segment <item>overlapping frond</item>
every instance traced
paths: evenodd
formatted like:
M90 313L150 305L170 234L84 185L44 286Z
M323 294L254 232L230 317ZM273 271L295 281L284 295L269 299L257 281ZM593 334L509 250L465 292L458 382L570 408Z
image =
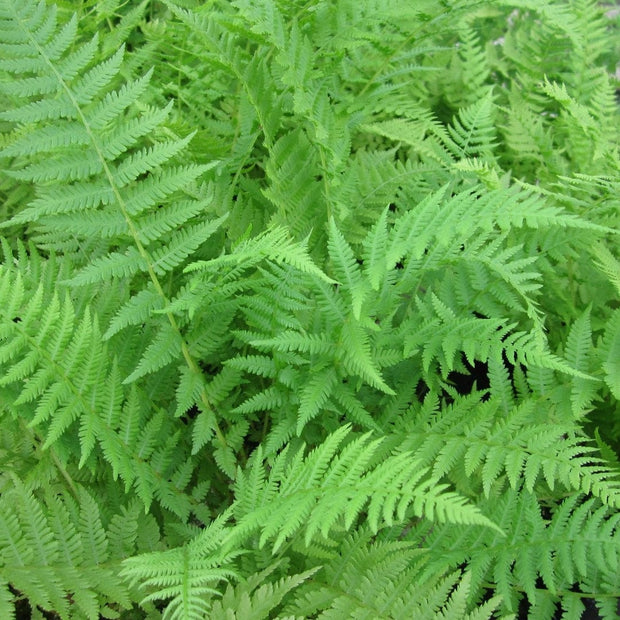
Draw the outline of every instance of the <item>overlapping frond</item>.
M362 529L359 533L345 538L342 542L343 553L326 561L325 567L310 583L304 584L298 589L291 603L285 607L285 612L295 616L305 617L318 613L327 618L348 617L371 617L393 619L404 617L429 618L487 618L499 604L500 597L495 597L475 609L467 602L470 585L470 575L456 571L440 578L423 576L426 550L417 549L409 542L386 539L373 541L371 531Z
M618 532L618 513L580 495L569 497L557 506L547 518L545 507L531 492L514 490L487 503L499 525L507 533L506 537L500 537L489 529L457 533L440 527L431 533L425 528L413 535L411 539L423 538L439 564L446 569L467 561L476 584L490 578L495 584L495 590L502 598L502 606L506 612L516 613L521 592L525 592L530 608L530 617L553 618L558 603L565 612L579 616L585 612L581 591L591 591L595 581L597 605L605 617L612 617L616 610L618 546L620 540Z
M212 523L189 545L175 549L147 554L126 560L121 574L131 583L151 591L142 601L142 604L155 600L163 600L167 602L166 617L181 620L201 620L209 611L212 596L219 592L215 589L219 583L228 581L237 575L230 562L238 552L226 552L220 549L227 534L226 519L224 515Z
M564 489L594 495L611 508L620 507L620 483L617 472L600 457L596 448L577 434L577 428L571 425L554 423L548 420L535 423L535 400L524 401L519 407L512 405L507 415L498 400L493 399L481 403L477 393L457 401L430 420L424 417L415 425L409 426L403 447L412 451L426 465L432 465L435 475L457 475L460 471L480 484L484 495L488 496L507 483L514 489L522 487L533 493L538 484L546 484L553 492L559 484Z
M316 537L328 538L330 529L337 524L349 530L363 512L372 532L415 515L433 521L496 526L462 498L428 476L429 471L409 452L387 455L381 449L381 440L372 439L369 433L341 446L350 429L345 426L304 457L301 451L289 456L289 450L283 451L276 459L268 476L264 473L261 450L256 454L251 470L237 477L235 516L238 522L238 537L260 532L259 542L261 546L272 540L273 550L277 551L287 539L301 531L307 545Z
M87 2L77 10L68 0L0 0L0 332L0 617L13 618L30 605L33 615L66 618L400 618L578 617L595 607L605 619L617 616L618 574L620 315L618 309L618 118L613 14L594 0L406 1L148 0Z
M0 505L0 578L6 591L8 583L41 609L57 613L61 618L82 617L97 620L101 613L112 614L131 606L128 589L119 577L120 559L112 544L113 533L104 529L98 505L84 488L80 488L77 498L49 493L43 500L36 497L30 488L17 478L4 480ZM9 605L3 607L7 619L13 615ZM126 541L133 550L135 543L126 532Z
M81 467L91 462L101 453L109 464L115 477L120 475L127 488L133 487L147 507L155 498L173 510L188 515L192 502L182 496L178 472L192 464L172 458L171 450L186 450L160 412L149 411L136 388L123 389L118 364L103 341L97 321L87 309L77 319L75 305L67 292L62 296L48 286L44 276L38 286L30 273L25 279L19 271L4 264L0 269L0 295L2 310L0 314L0 365L3 369L0 390L8 406L3 419L15 416L43 437L43 449L58 447L67 459L73 456ZM33 267L54 276L54 263L39 265L32 259ZM76 440L62 446L72 435Z

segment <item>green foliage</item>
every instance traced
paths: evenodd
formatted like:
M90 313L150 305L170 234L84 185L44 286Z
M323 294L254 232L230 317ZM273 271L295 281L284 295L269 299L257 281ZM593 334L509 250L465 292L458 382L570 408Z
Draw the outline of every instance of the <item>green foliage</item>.
M617 617L620 588L620 290L617 72L614 22L593 0L395 1L164 0L160 2L0 0L0 617L15 618L29 606L34 617L87 618L470 618L579 618L590 600L605 619Z

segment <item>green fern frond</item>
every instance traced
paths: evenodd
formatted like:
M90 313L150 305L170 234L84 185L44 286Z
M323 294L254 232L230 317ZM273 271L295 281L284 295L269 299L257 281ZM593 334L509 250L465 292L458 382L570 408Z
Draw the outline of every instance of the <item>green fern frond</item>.
M463 84L469 95L466 100L470 105L485 89L485 85L488 80L491 69L490 64L487 59L487 55L480 40L471 24L466 23L461 26L459 33L459 54L461 79Z
M174 619L200 620L209 613L213 596L218 596L217 583L229 581L237 575L231 563L238 552L222 551L222 545L227 536L226 519L225 515L212 522L198 537L186 546L171 550L140 555L126 560L120 575L132 585L139 584L142 589L153 590L142 600L142 604L156 600L167 600L167 617Z
M533 417L535 401L529 400L505 414L498 401L479 402L480 394L473 394L468 397L459 399L434 420L428 429L429 421L425 420L404 441L403 448L411 451L426 465L432 465L434 475L443 476L462 469L468 477L475 476L480 482L484 495L488 496L507 481L513 489L522 486L533 493L541 478L552 491L558 483L566 489L597 496L606 506L620 507L620 482L616 473L603 459L595 455L596 449L575 433L572 427L547 421L535 424ZM462 415L464 409L471 413L466 420Z
M359 375L363 380L377 389L387 394L394 395L394 391L385 381L375 363L373 363L369 336L368 331L358 324L352 321L343 325L341 333L342 351L340 358L344 367L349 373Z
M613 285L619 295L620 293L620 263L606 246L601 243L591 246L591 252L594 258L597 259L596 265L606 276Z
M255 339L250 342L259 349L273 349L286 352L291 351L296 351L313 355L330 354L333 350L333 343L329 341L326 337L312 334L303 334L291 331L287 331L272 339Z
M146 272L154 288L166 306L168 301L160 280L177 267L209 237L223 220L209 221L198 209L186 208L183 214L177 209L165 224L151 220L150 212L157 211L158 205L172 202L178 193L193 183L215 164L174 166L176 158L189 139L171 140L164 138L161 125L169 110L140 114L135 103L148 84L149 73L139 80L118 85L124 52L123 46L108 59L96 62L97 40L89 47L82 46L84 69L81 79L63 72L64 65L73 61L67 48L74 43L75 27L54 32L54 10L29 2L7 8L6 18L18 30L21 43L28 48L24 58L14 57L5 68L19 80L28 79L31 72L54 82L54 91L44 93L33 101L16 100L13 108L3 113L3 119L14 122L29 121L28 133L36 136L38 129L57 134L70 132L76 124L81 127L79 134L86 137L83 157L92 163L81 169L70 167L72 182L51 178L39 186L38 195L31 205L14 216L7 225L34 221L43 234L58 240L80 235L79 229L92 234L91 215L104 213L119 224L124 219L124 226L105 248L109 250L115 242L121 249L117 251L104 251L103 256L95 257L71 278L72 285L83 285L113 278L128 278ZM185 358L191 369L196 363L190 357L175 317L170 314L166 317ZM37 151L34 164L45 157L53 159L64 154L52 145ZM48 19L49 33L36 29L36 19ZM161 229L163 237L139 233L140 228ZM159 367L145 360L140 370L147 372ZM203 388L201 392L201 406L208 411L210 407ZM145 146L147 133L154 137L156 144ZM17 139L25 142L25 134L16 128ZM30 24L28 16L34 12L39 16ZM155 350L158 343L152 343L149 351Z
M604 378L607 385L616 398L620 398L620 310L615 310L606 325L602 346Z
M402 521L410 513L441 522L474 523L491 527L496 527L464 499L426 476L428 471L409 453L394 454L383 458L382 462L376 463L381 440L372 440L369 434L354 439L337 454L338 448L349 432L349 427L344 426L304 458L301 451L289 456L289 450L284 450L277 458L269 477L255 470L264 468L261 451L256 452L253 464L248 473L239 472L236 485L238 531L233 536L247 536L260 531L259 545L263 547L270 539L276 552L288 538L303 532L305 544L309 544L318 535L327 538L332 527L339 523L349 529L358 518L360 511L366 509L368 525L375 532L383 526ZM258 489L250 487L250 476L253 482L264 480ZM251 493L252 500L248 501L247 492Z
M595 122L585 107L578 104L568 93L565 86L546 80L542 86L543 90L548 96L553 98L565 108L577 122L581 129L586 132L595 127Z
M266 171L271 183L265 194L279 209L274 222L280 225L288 221L294 234L302 237L308 235L315 224L315 218L326 212L323 202L320 183L313 178L319 173L317 166L317 160L310 143L303 132L296 131L280 138L274 147L272 158L267 166Z
M424 565L424 550L414 548L406 542L386 540L371 541L368 531L363 530L360 534L346 538L343 543L345 553L327 563L323 571L314 578L312 582L302 585L295 594L294 601L285 607L285 612L295 617L307 617L319 613L325 618L358 617L393 619L411 617L428 619L437 618L488 618L501 599L497 596L474 610L467 599L470 587L470 576L459 571L440 577L425 577L422 573Z
M237 369L252 373L260 376L272 378L276 376L277 370L276 365L273 359L267 356L262 356L252 355L250 356L238 357L227 360L227 365Z
M320 411L334 391L338 378L336 371L332 368L328 368L314 373L312 379L301 392L299 396L300 402L297 425L297 434L300 435L302 430L309 421L318 415Z
M447 147L456 158L470 157L479 157L486 161L492 159L492 153L496 143L493 116L495 106L493 93L489 91L485 96L469 106L460 110L458 116L454 118L452 126L447 127L453 141L445 143Z
M103 528L99 506L92 497L80 486L78 502L62 495L48 495L42 502L19 480L14 478L11 485L6 485L2 492L0 516L0 546L1 550L0 572L3 583L10 583L15 594L4 597L7 602L21 594L28 597L31 603L51 612L55 612L62 618L82 617L94 619L99 618L99 610L128 609L130 605L129 592L118 576L119 558L111 553L108 547L108 534Z
M350 298L354 317L359 320L363 302L367 292L363 286L360 268L356 261L354 254L341 232L337 228L333 218L330 222L330 233L328 245L329 253L335 276L337 277L346 295Z
M375 224L372 230L366 237L364 241L364 269L371 287L374 291L378 290L386 273L386 259L388 235L387 226L387 209L385 209Z
M469 531L458 533L441 528L429 534L427 540L429 551L442 559L434 562L436 571L467 562L474 581L479 584L488 578L494 585L494 589L502 598L502 607L505 612L515 612L520 598L525 592L533 614L541 618L552 618L558 601L565 609L573 608L581 592L573 592L575 584L591 593L604 605L615 600L618 533L618 513L601 506L594 500L586 500L580 495L569 497L553 512L551 519L542 518L544 507L528 492L511 491L499 500L493 498L487 505L493 504L492 514L508 536L499 538L492 530ZM423 527L413 538L426 535ZM609 546L599 545L602 539L608 540ZM539 586L539 576L545 587Z
M280 264L288 264L305 273L313 274L328 282L333 282L312 260L307 251L306 244L292 241L284 228L275 227L251 239L243 241L236 246L232 252L207 261L197 261L190 264L185 268L185 272L203 271L209 273L217 273L224 267L230 267L237 266L244 269L250 268L267 259ZM231 277L230 272L227 277Z
M591 308L589 308L574 323L571 328L566 345L566 358L569 364L577 370L586 374L592 374L592 357L593 349L591 337L590 314ZM594 381L574 376L572 380L571 393L571 404L575 415L579 416L590 404L596 394L597 386Z
M74 305L68 297L61 301L56 291L45 291L45 279L32 291L32 284L3 265L0 269L0 297L3 301L0 324L0 363L5 369L0 385L4 398L10 399L10 411L43 436L44 449L58 449L67 438L75 433L76 441L66 455L74 454L81 467L88 462L98 445L116 476L120 475L128 488L133 484L147 507L156 497L182 514L188 514L192 501L182 497L178 487L161 476L166 472L172 473L176 468L169 453L173 446L184 451L160 415L146 416L137 391L124 392L118 366L110 357L97 323L86 308L80 320L76 319ZM160 445L161 438L167 435L171 445ZM141 429L146 433L141 437L137 436ZM150 436L156 432L157 440Z
M249 617L258 620L272 617L273 610L281 604L284 598L305 582L312 578L319 569L314 568L299 574L283 577L277 581L268 581L267 578L277 567L272 565L260 573L232 588L229 584L221 599L215 602L210 611L210 617L216 620L242 620Z

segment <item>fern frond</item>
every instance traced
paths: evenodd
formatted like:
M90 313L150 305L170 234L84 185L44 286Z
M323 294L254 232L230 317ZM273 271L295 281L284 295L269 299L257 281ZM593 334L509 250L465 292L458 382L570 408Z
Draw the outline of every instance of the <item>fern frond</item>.
M254 238L241 242L232 252L207 261L197 261L190 264L185 268L186 272L202 271L216 273L223 267L238 266L245 269L252 267L267 259L280 264L288 264L305 273L313 274L330 283L335 282L313 263L306 249L306 244L292 241L284 228L275 227Z
M387 209L385 209L375 224L372 230L366 237L364 241L364 270L368 278L370 284L373 290L378 290L386 273L386 258L388 234L387 229Z
M453 141L446 143L446 147L451 150L454 156L459 158L470 157L479 157L486 161L492 160L492 153L495 146L495 132L493 116L495 106L493 92L489 91L485 96L469 106L460 110L458 116L454 118L452 126L447 127Z
M596 600L612 602L615 597L618 535L618 513L601 506L594 500L586 500L580 495L569 497L553 511L551 519L542 518L543 508L532 494L524 491L512 491L499 499L490 500L488 505L493 504L492 514L508 536L500 538L490 529L450 534L447 530L431 532L427 540L429 551L443 558L435 563L434 570L443 570L467 561L471 571L473 583L481 585L488 579L494 584L494 589L502 598L503 612L516 612L518 602L524 591L536 617L552 619L556 602L560 602L564 608L571 609L580 593L573 591L575 584L594 594ZM609 546L601 545L601 539L607 540ZM426 535L422 529L414 537ZM545 586L540 587L539 576Z
M226 552L221 548L228 532L226 526L227 516L223 515L212 523L194 540L185 546L166 551L145 554L126 559L120 575L132 585L139 584L142 589L153 590L142 600L142 604L155 600L167 600L167 618L201 620L209 613L212 597L219 594L216 588L218 583L228 581L236 576L232 561L238 552Z
M275 222L280 225L287 221L296 237L306 237L316 223L316 217L323 219L326 212L321 191L321 184L313 178L319 174L316 157L307 138L302 131L296 131L280 138L274 146L272 158L267 165L266 171L271 181L270 187L265 191L265 195L277 206L278 212Z
M566 346L566 359L571 366L585 374L591 374L591 360L593 349L591 338L590 315L590 307L574 323L570 330ZM574 376L572 380L571 393L571 403L574 414L578 417L588 407L595 395L597 387L594 381Z
M487 618L498 605L501 599L497 596L475 610L467 599L470 587L470 576L457 571L443 576L426 577L422 574L425 551L415 548L407 542L386 540L371 541L368 530L362 530L359 534L345 538L342 549L347 552L328 562L323 571L316 576L312 582L302 585L295 594L294 601L285 607L285 612L297 617L307 617L318 613L327 618L372 616L376 618L395 619L407 617L428 619L439 618Z
M620 293L620 263L605 245L601 243L591 247L591 253L597 260L596 265L606 276L613 285L619 295Z
M481 41L477 35L471 24L464 23L459 30L459 54L461 78L462 82L468 93L467 102L471 104L479 95L485 91L485 85L489 77L491 68Z
M110 58L97 62L97 40L81 50L85 68L82 77L63 73L63 66L72 60L68 47L74 43L75 26L54 33L53 9L49 9L50 34L44 35L19 14L34 11L35 3L20 4L7 18L14 20L32 63L16 61L9 66L16 80L30 80L23 73L33 72L56 85L28 102L15 97L16 107L3 113L5 120L30 122L28 135L17 129L12 153L22 155L20 146L43 125L43 133L59 136L72 131L77 123L84 164L75 165L75 140L53 139L46 149L41 139L36 152L29 151L30 164L17 169L22 177L41 182L37 199L9 221L8 225L35 221L43 234L58 240L73 235L99 236L92 224L102 217L115 225L107 225L110 244L116 243L121 249L93 259L69 281L80 286L114 278L128 278L146 272L165 305L167 301L159 279L176 268L212 234L223 220L204 221L200 208L185 200L183 210L171 208L173 216L166 219L148 214L193 182L215 164L175 166L171 165L192 137L170 140L157 135L168 111L136 113L135 100L145 92L151 72L136 80L117 86L124 53L123 45ZM60 177L45 171L45 158L60 165ZM168 319L177 339L182 339L176 320L170 315ZM154 132L156 144L145 146L143 136ZM153 371L156 367L145 360L141 367Z
M257 620L271 618L270 613L281 604L284 598L305 582L312 578L319 569L314 568L299 574L283 577L277 581L268 581L267 577L275 570L276 566L271 566L233 588L229 584L221 599L215 602L210 611L210 617L216 620L242 620L246 618L252 618Z
M309 421L318 415L320 411L334 391L338 378L336 371L332 368L328 368L321 371L313 373L313 378L301 392L299 396L300 402L297 425L297 434L300 435L302 430Z
M305 544L309 544L319 533L325 539L337 521L349 529L366 506L368 526L375 532L382 526L403 521L408 513L441 522L474 523L491 527L496 527L461 497L426 477L428 471L409 453L393 454L376 463L381 440L372 440L370 433L353 440L336 453L349 431L346 425L332 435L321 445L304 458L302 452L290 455L286 449L279 455L269 477L254 470L264 468L261 451L256 452L253 463L248 473L239 472L237 486L237 509L238 531L233 535L246 537L260 531L260 547L272 539L274 552L278 550L288 538L303 532ZM252 500L248 502L249 476L255 481L264 480L259 489L251 489Z
M542 85L543 90L547 95L555 100L568 110L571 115L578 123L582 130L587 131L595 127L595 122L585 107L578 104L568 93L565 86L546 80Z
M31 602L43 609L55 612L62 618L81 617L97 619L100 611L106 605L128 610L130 606L129 591L118 577L119 559L111 555L108 546L108 535L102 526L100 510L96 502L83 488L79 488L79 503L67 497L51 494L42 502L19 480L14 478L11 485L3 489L0 514L0 544L1 552L0 572L5 583L10 583L15 591L28 597Z
M602 346L603 360L603 367L605 374L605 381L612 393L616 398L620 398L620 311L616 309L606 324L605 333Z
M394 395L394 390L386 383L372 358L369 335L359 324L352 321L344 324L341 332L342 346L342 353L340 357L345 368L352 374L356 374L369 384L387 394Z
M330 222L330 235L328 244L328 248L335 275L342 285L342 288L346 295L350 298L354 317L359 320L363 302L367 292L363 285L360 268L356 261L354 254L341 232L337 228L333 218Z
M31 282L21 277L21 272L2 266L0 270L0 297L3 301L0 317L0 364L5 369L0 385L0 391L6 399L10 396L10 410L44 437L43 446L48 449L57 449L67 437L75 433L76 439L70 450L82 467L88 462L98 445L116 476L120 475L129 489L133 483L146 506L156 497L168 498L167 504L187 515L192 502L188 498L182 499L180 489L160 475L174 468L171 456L163 457L174 445L184 451L159 414L146 416L137 391L124 392L118 366L111 358L102 339L97 322L86 307L80 320L76 318L74 306L68 296L61 301L55 290L46 290L45 279L33 290ZM173 444L147 447L151 431L157 433L157 444L166 434ZM137 433L147 428L146 419L158 426L140 438Z
M530 492L534 492L541 478L552 491L558 483L566 489L597 496L606 506L620 507L620 484L617 473L595 454L597 450L577 434L570 426L545 422L535 423L531 417L536 403L531 399L504 415L499 402L491 400L485 403L476 402L480 395L474 394L459 400L435 419L428 430L419 427L404 441L403 448L412 451L427 467L432 464L434 476L443 476L462 468L466 475L479 477L483 492L488 497L497 484L503 485L506 480L514 490L522 485ZM465 409L471 415L466 419L461 415Z

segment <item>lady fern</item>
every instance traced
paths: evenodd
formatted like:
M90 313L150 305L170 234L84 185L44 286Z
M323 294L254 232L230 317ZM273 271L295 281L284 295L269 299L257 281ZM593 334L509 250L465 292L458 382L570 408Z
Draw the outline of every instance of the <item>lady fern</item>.
M399 618L580 617L591 601L604 619L617 616L619 557L620 354L617 113L613 22L592 0L525 0L382 2L144 0L139 3L0 0L0 426L0 616L56 614L60 618Z

